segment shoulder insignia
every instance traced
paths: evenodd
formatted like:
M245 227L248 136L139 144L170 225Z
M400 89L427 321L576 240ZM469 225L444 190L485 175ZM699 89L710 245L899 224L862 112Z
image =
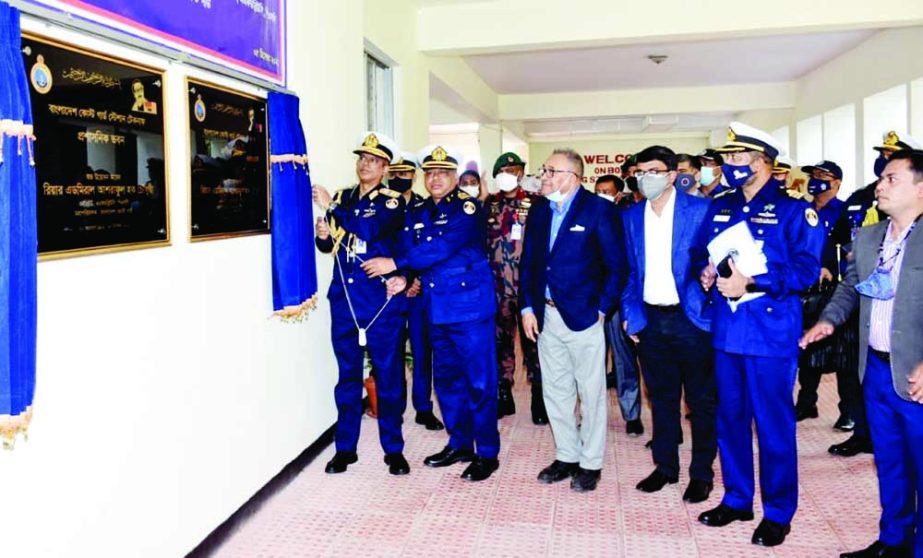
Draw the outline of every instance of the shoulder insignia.
M879 221L879 216L877 208L877 201L873 206L868 209L865 214L861 226L863 227L877 224Z
M394 209L398 208L399 204L398 200L394 198L389 198L385 203L385 207L389 209Z
M713 199L717 199L730 194L734 192L736 192L736 188L731 189L725 190L715 195Z
M394 190L387 188L380 188L376 191L381 194L390 198L399 198L402 194Z
M463 200L469 199L470 195L463 191L458 190L457 194L457 198Z
M814 209L809 207L809 208L805 209L805 217L809 225L813 227L818 226L819 218L817 214Z
M796 199L804 199L804 194L798 190L786 189L785 191L788 196L793 198Z
M376 190L375 190L370 193L368 198L370 202L371 201L374 200L379 194L380 193Z
M466 214L471 215L475 213L476 211L476 206L472 201L468 200L469 201L465 201L463 205L463 209Z

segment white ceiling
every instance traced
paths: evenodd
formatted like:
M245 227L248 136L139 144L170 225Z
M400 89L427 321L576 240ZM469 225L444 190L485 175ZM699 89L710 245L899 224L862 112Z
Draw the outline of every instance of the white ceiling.
M724 128L733 118L733 113L714 113L712 114L685 114L586 119L573 119L530 121L524 123L524 131L530 139L620 134L691 132L706 132L710 130Z
M575 91L777 82L797 79L831 59L857 46L877 31L872 29L850 31L776 36L581 49L492 54L465 57L468 64L497 92L503 94L521 94ZM658 65L648 60L647 55L667 55L669 59ZM427 3L450 2L459 0L422 0ZM735 58L733 62L728 57L733 54Z

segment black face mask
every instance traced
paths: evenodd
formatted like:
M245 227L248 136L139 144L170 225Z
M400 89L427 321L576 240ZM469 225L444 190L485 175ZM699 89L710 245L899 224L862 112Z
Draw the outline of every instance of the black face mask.
M407 178L394 177L388 179L388 187L391 189L401 193L404 193L411 189L413 181Z
M631 192L639 192L638 179L633 176L629 176L625 181L626 184Z

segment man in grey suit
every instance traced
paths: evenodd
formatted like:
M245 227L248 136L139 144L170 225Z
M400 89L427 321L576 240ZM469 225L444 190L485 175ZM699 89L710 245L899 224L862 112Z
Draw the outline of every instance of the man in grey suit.
M878 477L882 510L879 539L866 549L840 555L849 558L896 556L923 556L923 227L918 226L923 214L923 152L907 150L892 155L876 187L877 207L889 216L889 220L859 230L845 277L818 321L801 339L801 347L829 336L835 328L845 322L858 304L860 311L860 358L859 377L862 382Z

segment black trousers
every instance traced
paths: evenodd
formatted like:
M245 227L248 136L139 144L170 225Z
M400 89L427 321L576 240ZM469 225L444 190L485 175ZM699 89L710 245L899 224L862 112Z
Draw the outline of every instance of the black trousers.
M708 481L714 478L713 463L717 453L716 426L716 390L713 353L710 334L699 329L688 319L680 306L664 307L645 305L648 324L639 334L638 352L652 407L654 433L652 447L653 458L658 470L668 477L677 478L679 471L679 444L681 433L681 395L684 390L686 402L691 411L692 433L692 462L689 469L691 478Z

